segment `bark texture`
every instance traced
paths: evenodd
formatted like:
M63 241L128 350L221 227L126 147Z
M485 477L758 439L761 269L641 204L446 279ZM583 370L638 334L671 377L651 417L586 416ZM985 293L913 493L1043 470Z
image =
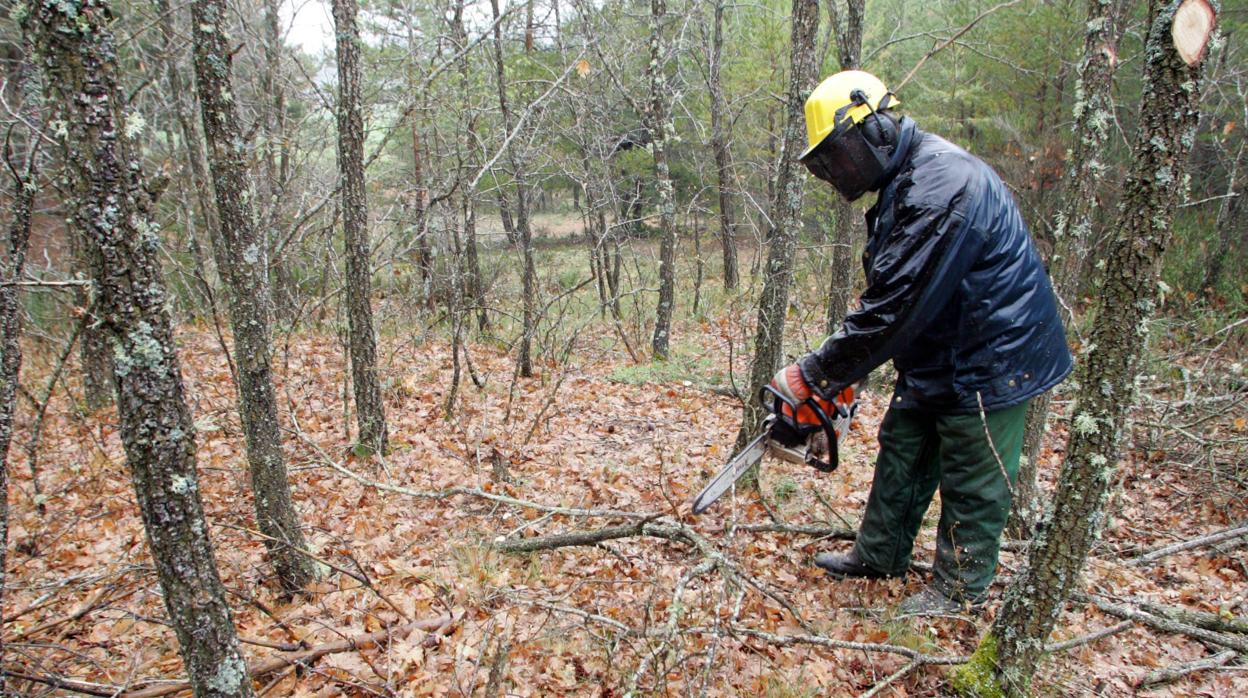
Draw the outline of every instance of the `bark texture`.
M727 122L727 106L721 77L723 54L724 0L716 0L713 12L713 27L708 80L711 100L712 142L716 166L720 220L720 236L723 259L723 281L725 289L735 289L739 284L737 253L735 241L735 215L732 196L732 171L731 136Z
M11 284L22 277L30 235L34 198L37 189L33 181L34 159L31 152L30 163L24 175L13 172L13 189L7 238L0 242L0 608L3 608L3 592L6 574L8 523L7 472L9 448L11 444L17 400L17 390L22 357L20 339L22 331L22 316L18 287ZM20 93L25 74L28 69L23 59L16 69L17 76L7 76L19 84L15 92ZM0 671L0 696L5 692L5 677Z
M1077 374L1080 390L1073 409L1070 441L1050 513L1030 551L1028 567L1008 590L1004 605L969 664L955 673L955 685L965 693L984 695L1029 695L1034 669L1064 603L1074 589L1089 550L1101 528L1105 504L1119 455L1120 439L1133 398L1135 376L1155 304L1161 259L1172 235L1171 225L1195 135L1201 70L1200 61L1190 66L1181 59L1170 34L1181 1L1177 0L1156 12L1146 40L1140 124L1117 224L1108 243L1105 269L1100 278L1095 323L1089 337L1089 348Z
M111 381L113 369L107 336L98 313L98 309L89 292L84 287L75 287L74 292L75 305L91 318L84 324L79 343L79 357L82 374L84 405L89 412L96 412L114 403L114 387ZM77 274L89 277L98 261L93 259L95 253L91 241L85 238L82 230L74 229L68 232L71 253Z
M360 443L373 452L385 453L388 438L384 404L378 373L376 344L371 303L371 249L368 228L368 214L364 172L364 139L361 98L360 38L356 20L358 5L357 0L333 0L333 13L335 22L339 97L337 106L339 167L341 172L342 209L346 266L346 295L351 367Z
M675 300L675 276L674 272L676 239L674 187L670 172L670 143L675 134L674 125L671 120L670 91L665 73L666 49L663 32L667 11L666 0L650 0L649 64L647 70L649 86L649 98L647 108L647 127L650 134L660 218L660 259L659 276L660 286L654 333L652 339L652 351L655 358L665 360L669 353L671 325Z
M755 435L765 412L754 397L779 368L783 357L783 337L794 265L793 260L800 227L800 215L805 177L796 158L805 143L804 101L815 80L817 67L815 45L819 13L817 0L792 0L790 74L786 102L786 117L770 214L771 224L767 236L769 247L764 270L764 283L759 305L754 354L750 376L750 391L745 402L742 427L737 440L738 448Z
M254 222L244 139L233 96L230 47L226 34L227 14L225 0L196 0L192 6L196 82L220 226L220 243L214 247L217 266L229 288L231 320L238 377L237 394L258 523L279 582L285 593L299 592L312 577L312 564L300 551L306 547L290 491L282 445L271 366L267 247Z
M859 227L858 216L849 202L837 195L833 210L834 222L828 283L829 289L826 324L828 334L835 333L848 311L853 298L853 280L855 276L854 254L856 233ZM841 71L860 68L865 8L865 0L845 0L845 11L843 17L837 0L829 0L828 7Z
M1103 156L1114 122L1112 89L1117 60L1117 43L1122 12L1129 0L1088 0L1084 53L1078 67L1072 128L1075 137L1062 183L1061 207L1053 219L1053 232L1056 244L1054 256L1050 264L1055 293L1073 311L1082 282L1086 259L1089 251L1095 212L1098 206L1096 195L1107 169ZM1030 536L1041 510L1038 497L1036 464L1046 431L1051 392L1035 398L1030 406L1025 429L1023 452L1008 528L1013 537L1024 539ZM1069 313L1063 313L1064 323L1071 328L1074 319Z
M285 187L288 178L285 140L286 136L286 95L282 77L282 61L283 43L280 22L280 0L265 0L263 11L263 45L264 67L261 77L262 98L260 124L263 140L263 177L260 208L261 226L267 244L272 281L270 285L271 299L277 318L294 318L297 311L295 283L282 243L282 228L284 220Z
M108 5L100 0L77 2L39 2L31 5L25 21L33 33L47 77L44 85L49 103L59 110L57 121L70 182L74 225L84 231L93 249L94 273L101 322L112 346L120 432L166 607L196 696L217 698L253 695L213 555L198 489L192 419L185 400L166 293L158 262L159 239L136 151L124 137L126 127L117 80L116 47L109 29L113 19Z
M508 158L511 165L516 197L514 220L515 238L521 248L522 260L522 329L517 360L519 376L532 377L532 344L536 329L537 316L536 301L536 275L532 237L529 218L529 205L522 158L518 153L514 144L508 147ZM510 133L517 122L507 98L506 78L499 5L498 0L490 0L494 26L493 31L494 55L499 106L505 133ZM505 196L500 188L499 200L505 228L510 215Z
M220 245L220 227L213 198L212 183L208 171L202 133L194 116L194 101L178 67L179 39L175 27L177 13L168 0L155 0L154 5L158 15L158 45L164 60L164 71L179 133L182 141L180 150L185 157L194 195L186 197L195 203L186 213L187 230L191 251L198 268L198 281L214 322L218 322L217 299L213 289L194 217L197 211L209 236L209 241L213 248ZM237 377L232 360L227 356L232 376Z

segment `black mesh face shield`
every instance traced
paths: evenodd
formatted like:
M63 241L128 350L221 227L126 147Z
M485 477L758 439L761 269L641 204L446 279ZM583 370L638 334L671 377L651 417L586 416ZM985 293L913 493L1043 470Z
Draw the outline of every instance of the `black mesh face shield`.
M867 139L859 126L852 126L839 133L832 133L814 150L802 162L814 176L832 185L848 201L855 201L874 186L884 174L888 161L887 153L881 148L872 145Z

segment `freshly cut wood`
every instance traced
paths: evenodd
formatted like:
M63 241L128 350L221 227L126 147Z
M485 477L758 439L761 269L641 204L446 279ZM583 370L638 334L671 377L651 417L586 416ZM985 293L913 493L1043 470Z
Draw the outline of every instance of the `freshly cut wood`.
M1207 0L1185 0L1176 11L1171 32L1176 50L1188 66L1194 66L1202 60L1216 25L1216 12Z

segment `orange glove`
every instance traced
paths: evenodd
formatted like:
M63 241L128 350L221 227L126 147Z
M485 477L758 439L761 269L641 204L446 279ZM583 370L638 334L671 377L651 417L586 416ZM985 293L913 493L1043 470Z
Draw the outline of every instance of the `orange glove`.
M822 426L818 418L809 405L801 404L811 397L830 419L835 419L836 409L834 405L815 394L803 378L798 365L794 363L778 371L771 382L771 387L793 403L801 405L798 410L795 421L801 426L809 426L818 427ZM793 410L786 403L783 407L783 412L786 416L793 417ZM850 394L852 403L852 387Z

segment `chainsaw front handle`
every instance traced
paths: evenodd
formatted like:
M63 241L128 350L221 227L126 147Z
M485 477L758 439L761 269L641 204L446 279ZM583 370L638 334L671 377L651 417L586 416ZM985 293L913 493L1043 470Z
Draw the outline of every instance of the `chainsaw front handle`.
M772 399L771 409L777 420L784 420L786 424L801 434L810 434L821 427L827 436L829 456L828 460L820 459L808 450L805 459L806 464L822 472L832 472L839 466L838 439L832 420L813 398L809 398L799 403L788 398L770 385L766 385L760 391L759 399L766 406L770 395ZM804 406L811 408L819 422L819 426L800 424L796 418L799 408ZM839 418L845 418L851 415L844 406L834 400ZM786 405L791 408L792 415L785 415L783 408Z

